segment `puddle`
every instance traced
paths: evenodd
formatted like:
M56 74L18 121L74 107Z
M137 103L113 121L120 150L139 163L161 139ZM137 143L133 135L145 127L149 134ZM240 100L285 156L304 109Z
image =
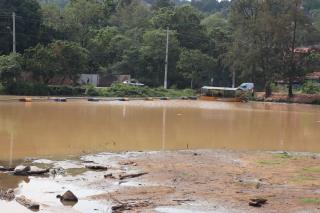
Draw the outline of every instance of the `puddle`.
M29 178L27 177L15 176L0 172L0 189L7 191L9 189L14 189L18 187L18 186L21 182L25 182L27 183L29 182Z

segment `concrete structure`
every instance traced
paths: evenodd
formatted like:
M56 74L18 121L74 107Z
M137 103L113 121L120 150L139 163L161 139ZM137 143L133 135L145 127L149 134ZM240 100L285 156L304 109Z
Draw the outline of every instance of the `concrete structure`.
M98 86L99 82L99 75L97 74L81 74L79 78L78 83L82 85L87 84L91 84L95 86Z
M129 81L129 83L131 79L130 75L108 75L90 74L81 74L79 78L78 82L80 85L91 84L97 87L106 87L111 86L112 83L119 82Z

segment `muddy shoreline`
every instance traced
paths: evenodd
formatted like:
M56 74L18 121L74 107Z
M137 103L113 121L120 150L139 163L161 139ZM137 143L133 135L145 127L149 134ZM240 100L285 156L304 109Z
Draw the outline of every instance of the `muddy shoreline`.
M187 151L136 152L112 153L103 153L83 156L67 160L33 159L28 159L21 163L50 169L50 174L43 176L18 176L8 173L0 172L0 190L5 191L12 188L16 197L24 196L40 205L40 212L174 212L280 212L320 212L320 155L315 153L260 152L256 151L197 150L189 150ZM32 212L16 202L0 200L1 210L5 212ZM56 196L63 193L69 189L79 198L78 202L71 205L64 205ZM249 206L251 199L266 199L266 203L259 207Z

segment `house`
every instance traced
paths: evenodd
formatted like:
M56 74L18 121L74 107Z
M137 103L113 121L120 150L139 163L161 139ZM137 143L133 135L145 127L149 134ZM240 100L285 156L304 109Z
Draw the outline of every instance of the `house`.
M320 84L320 71L317 71L310 73L305 76L305 81L311 82L313 83Z
M295 53L300 54L307 54L315 52L320 52L320 45L310 45L312 46L301 47L295 48L294 51Z

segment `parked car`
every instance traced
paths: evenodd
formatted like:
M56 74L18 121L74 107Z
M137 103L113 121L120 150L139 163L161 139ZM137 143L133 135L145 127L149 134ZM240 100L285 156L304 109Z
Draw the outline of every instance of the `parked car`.
M243 83L237 88L244 91L253 91L254 89L254 83Z
M238 89L246 92L251 93L251 94L253 97L255 92L254 89L254 83L242 83L238 88Z
M144 86L144 84L139 82L135 80L130 80L132 81L127 80L122 82L125 84L135 86Z

